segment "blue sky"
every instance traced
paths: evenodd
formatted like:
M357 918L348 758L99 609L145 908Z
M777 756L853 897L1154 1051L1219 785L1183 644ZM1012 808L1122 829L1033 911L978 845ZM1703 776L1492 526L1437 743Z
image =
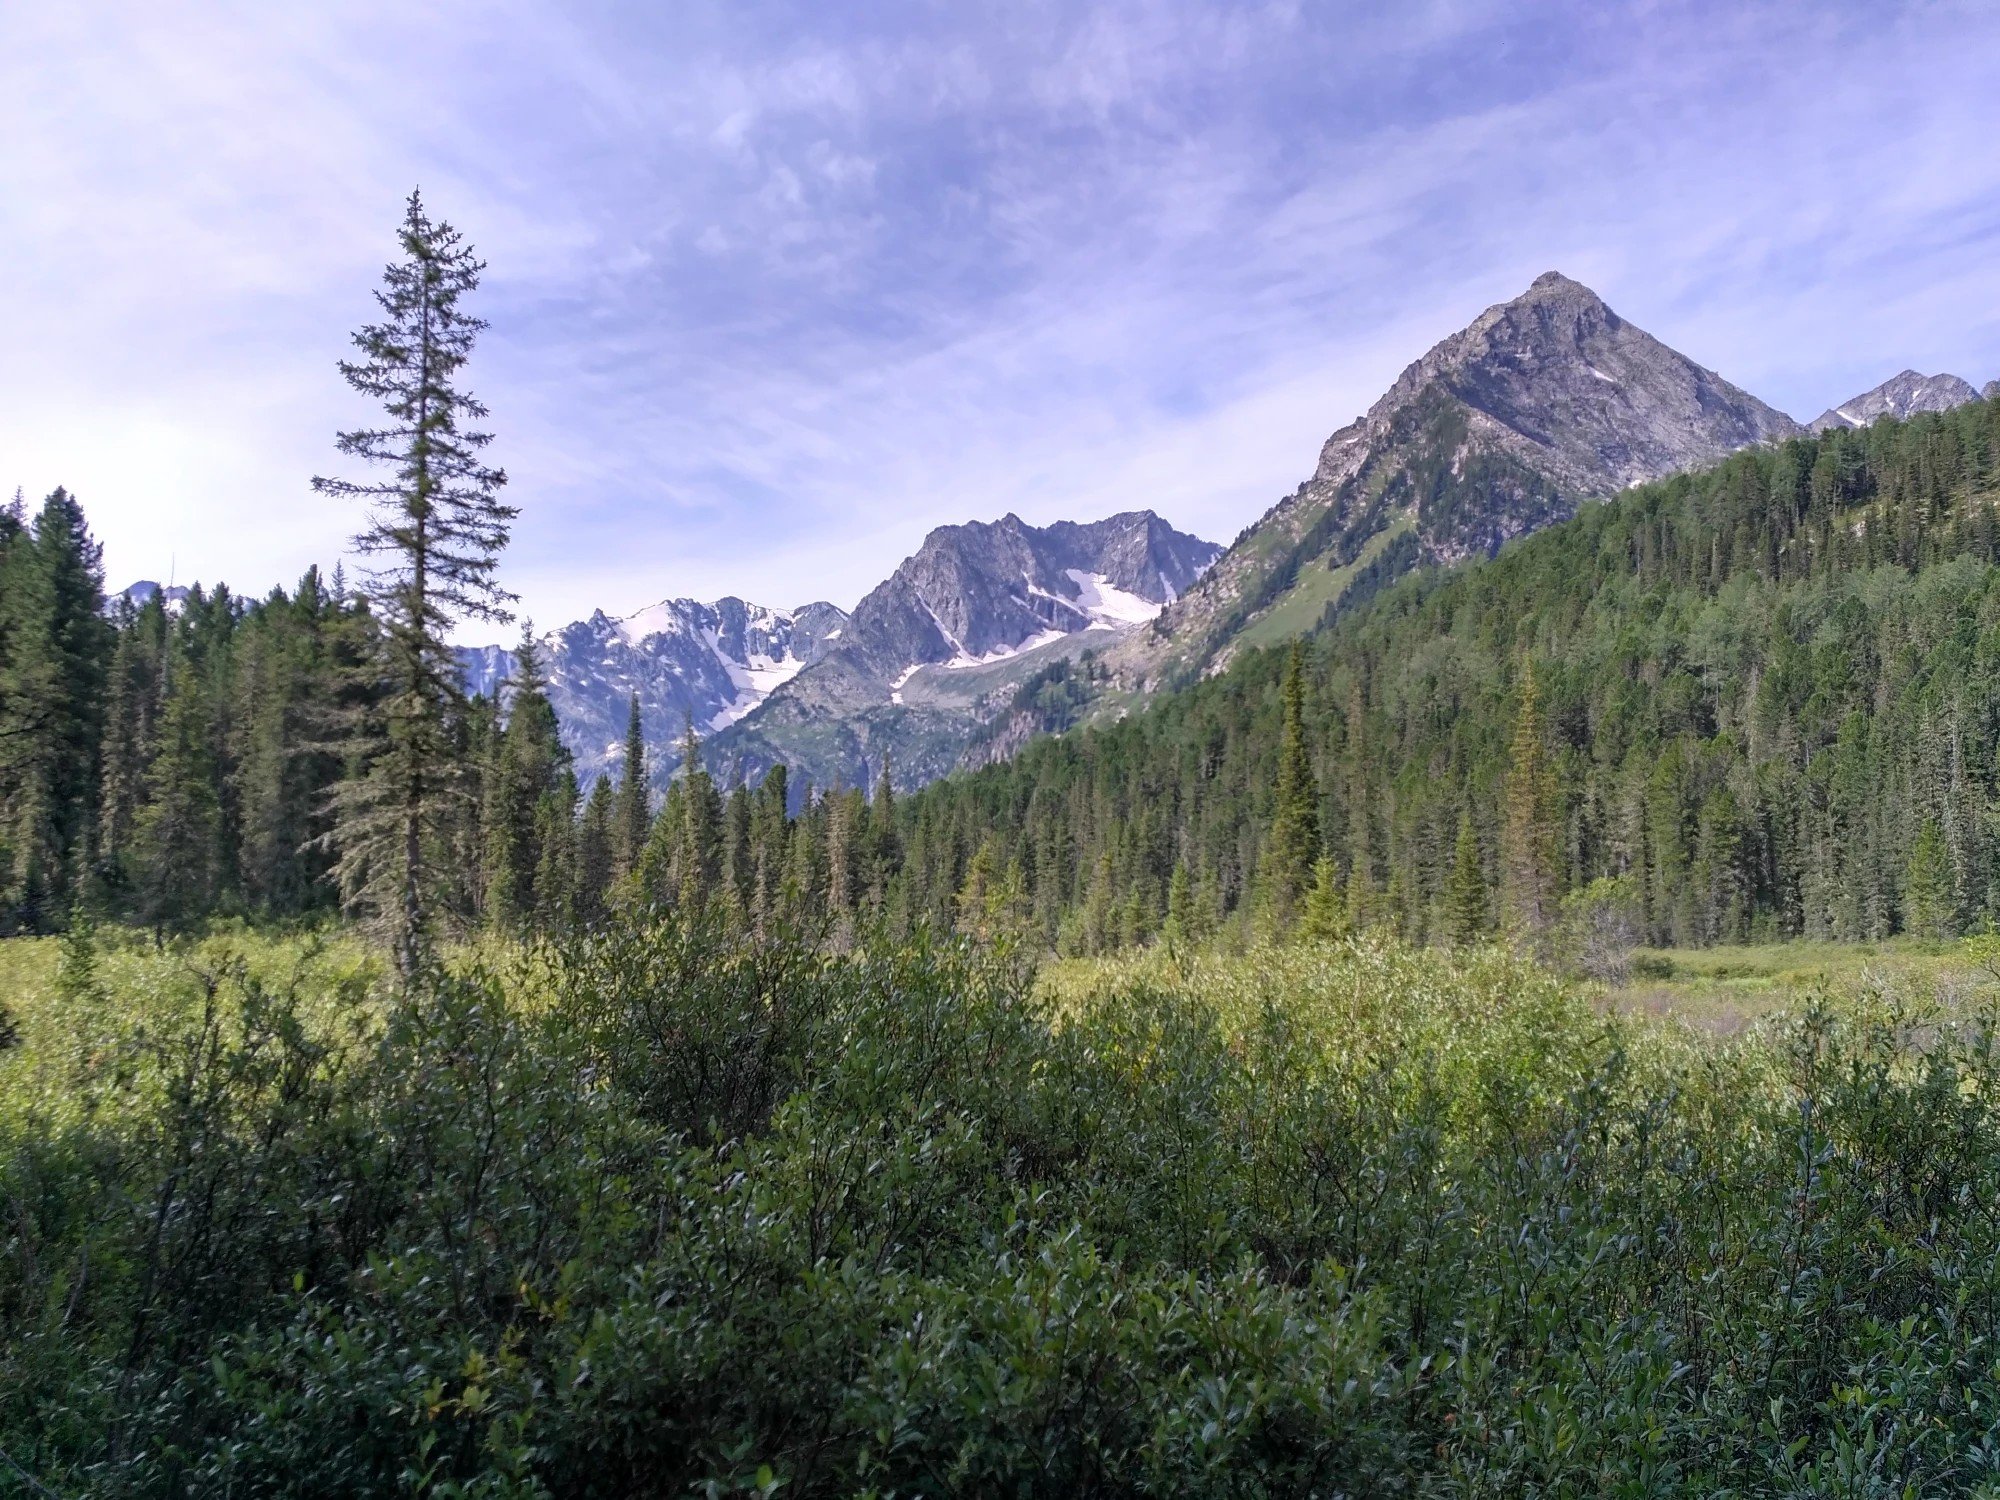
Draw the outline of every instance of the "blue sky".
M308 490L335 462L331 433L362 415L334 375L413 183L491 262L479 309L493 322L473 366L522 515L504 572L542 625L682 594L851 605L934 525L1015 511L1034 522L1150 505L1181 526L1225 542L1309 472L1318 447L1428 345L1552 267L1590 283L1622 314L1802 420L1904 368L2000 375L2000 6L1705 5L1018 3L456 3L173 4L16 0L0 24L0 485L77 490L103 539L112 585L167 573L258 590L339 555L359 518Z

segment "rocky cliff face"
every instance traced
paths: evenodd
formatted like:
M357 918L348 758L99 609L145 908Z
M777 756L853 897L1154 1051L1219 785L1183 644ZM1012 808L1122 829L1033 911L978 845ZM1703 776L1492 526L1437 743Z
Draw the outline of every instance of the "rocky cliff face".
M1138 628L1193 585L1222 549L1176 530L1143 510L1092 522L1033 527L1016 517L939 528L859 605L837 645L711 746L712 762L753 773L778 761L821 783L872 778L885 760L895 762L900 780L918 781L950 769L991 711L1031 673L1050 662L1107 645Z
M1239 647L1309 631L1329 609L1423 561L1450 562L1496 549L1512 537L1569 516L1580 503L1674 471L1710 463L1740 448L1800 434L1799 424L1622 319L1588 288L1553 271L1538 278L1519 298L1493 307L1409 366L1367 413L1328 438L1312 476L1243 534L1201 582L1108 657L1127 685L1144 689L1219 666Z
M1904 419L1921 412L1941 412L1980 398L1979 393L1967 380L1952 374L1925 376L1908 368L1873 389L1823 413L1809 427L1816 433L1835 428L1861 428L1885 417ZM1989 395L2000 388L2000 381L1988 387Z

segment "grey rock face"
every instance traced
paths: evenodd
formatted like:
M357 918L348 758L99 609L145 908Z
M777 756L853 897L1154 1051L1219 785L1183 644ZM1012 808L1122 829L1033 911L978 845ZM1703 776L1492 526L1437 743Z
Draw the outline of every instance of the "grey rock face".
M1592 290L1554 271L1542 274L1521 297L1488 309L1463 331L1443 341L1405 371L1363 420L1376 435L1428 387L1435 385L1516 438L1519 450L1563 490L1594 497L1715 460L1740 448L1799 434L1799 424L1617 316Z
M1926 376L1908 368L1882 384L1824 413L1810 425L1814 433L1840 428L1861 428L1885 417L1904 419L1921 412L1941 412L1981 398L1970 382L1951 374ZM2000 380L1988 386L1988 395L2000 390Z
M2000 397L2000 378L1988 382L1986 386L1982 388L1981 395L1982 399L1992 400Z
M893 762L899 784L913 784L950 770L969 741L1025 675L1057 656L1102 647L1133 631L1187 591L1220 553L1220 547L1177 531L1148 510L1083 524L1029 525L1016 516L939 528L860 604L837 646L713 742L710 763L759 771L779 761L824 785L836 777L851 785L871 778L885 762Z
M857 607L841 653L863 667L892 675L910 666L985 658L1015 650L1031 639L1104 625L1138 624L1188 588L1221 549L1176 531L1151 512L1132 512L1087 524L1063 522L1039 529L1010 514L993 523L976 522L939 528Z
M690 721L704 734L720 730L756 707L773 689L822 656L837 641L848 617L832 604L815 603L796 610L777 610L729 597L710 603L674 598L618 620L599 612L544 636L539 643L550 699L584 785L621 764L630 698L636 693L648 748L660 753L677 741ZM458 655L468 692L500 692L516 666L514 652L492 646L460 649Z
M1622 319L1586 286L1551 271L1511 301L1494 306L1410 365L1370 410L1326 441L1313 476L1248 529L1205 577L1150 627L1121 644L1109 657L1127 685L1145 687L1217 667L1228 659L1238 636L1268 644L1258 622L1274 615L1283 635L1310 629L1358 577L1374 580L1426 560L1448 562L1495 549L1509 539L1572 515L1578 504L1678 470L1711 463L1741 448L1801 434L1801 425Z

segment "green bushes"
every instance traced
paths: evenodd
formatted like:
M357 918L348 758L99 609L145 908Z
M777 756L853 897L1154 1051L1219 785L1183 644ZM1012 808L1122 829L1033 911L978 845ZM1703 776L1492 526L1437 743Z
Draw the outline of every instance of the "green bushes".
M1451 958L1354 943L1111 973L1101 989L1042 1000L1007 958L941 942L831 957L785 941L746 947L701 924L660 920L429 978L400 1000L326 961L98 966L75 1044L59 1043L45 999L26 1006L23 1045L0 1056L0 1445L59 1492L100 1495L1299 1494L1968 1494L1993 1480L2000 1357L2000 1131L1990 1017L1860 998L1720 1044L1599 1019L1570 991L1494 952Z

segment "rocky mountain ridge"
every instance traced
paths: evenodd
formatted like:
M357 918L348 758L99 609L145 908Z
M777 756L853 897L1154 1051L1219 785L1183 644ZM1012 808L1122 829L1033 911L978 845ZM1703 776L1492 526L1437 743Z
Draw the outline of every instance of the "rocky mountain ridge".
M628 616L613 618L600 611L540 637L537 643L549 696L584 784L621 764L631 698L638 697L644 736L657 753L677 743L690 723L703 734L717 732L753 711L777 687L820 658L841 635L848 615L830 603L817 602L792 610L756 605L731 596L710 603L684 598L665 600ZM491 646L460 648L458 655L468 692L503 693L518 664L513 650Z
M1549 271L1513 300L1495 305L1412 363L1369 410L1326 440L1312 476L1240 536L1205 579L1107 656L1122 683L1141 691L1222 666L1239 647L1304 633L1359 586L1371 588L1422 562L1448 563L1497 550L1506 540L1572 515L1579 504L1674 471L1712 462L1740 448L1802 434L1803 426L1619 317L1589 287Z
M953 768L987 718L1026 676L1050 663L1109 645L1138 628L1194 585L1222 548L1176 530L1151 511L1134 511L1093 522L1031 526L1012 513L995 522L942 526L857 606L840 644L711 744L711 762L755 774L779 761L820 783L867 781L892 762L901 781L921 781Z
M1880 385L1823 413L1809 425L1815 434L1835 428L1860 428L1886 417L1904 419L1921 412L1941 412L1981 398L1973 384L1951 373L1927 376L1907 368ZM2000 380L1988 385L1989 394L2000 389Z

